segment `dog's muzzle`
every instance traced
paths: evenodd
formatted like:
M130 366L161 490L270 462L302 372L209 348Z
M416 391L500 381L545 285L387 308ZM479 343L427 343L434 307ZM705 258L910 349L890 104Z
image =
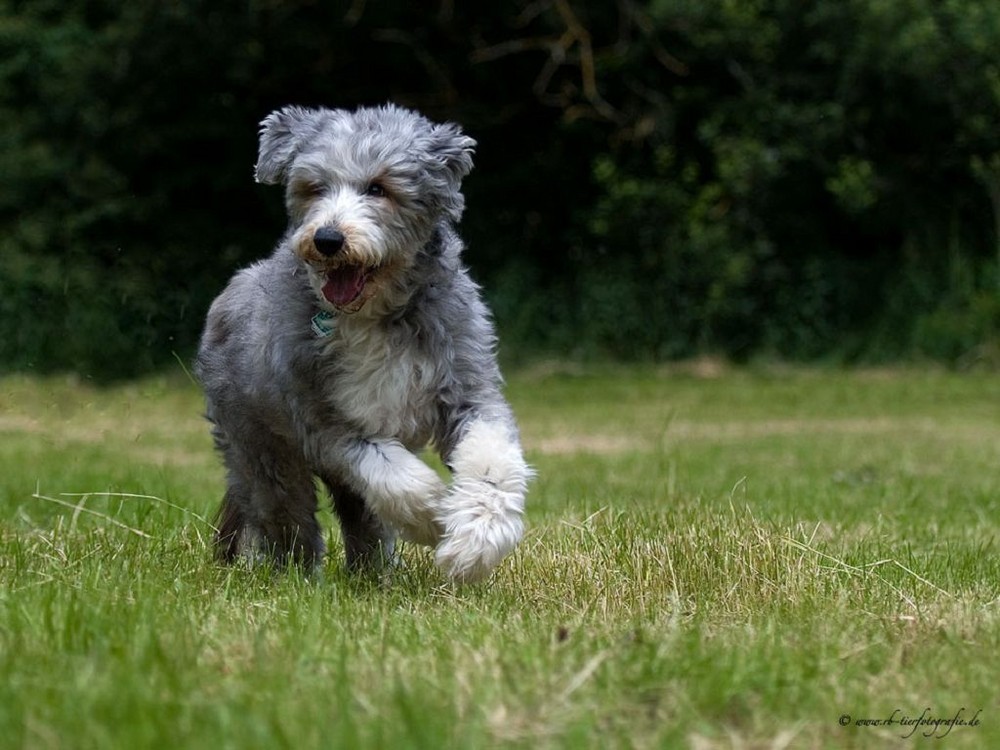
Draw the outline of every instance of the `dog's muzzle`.
M370 294L365 294L367 286L374 269L361 265L348 262L341 265L334 265L325 271L325 276L321 291L326 300L337 308L347 312L354 312L364 304ZM319 227L313 235L312 241L317 253L324 258L336 263L338 255L345 251L346 239L342 232L332 227Z

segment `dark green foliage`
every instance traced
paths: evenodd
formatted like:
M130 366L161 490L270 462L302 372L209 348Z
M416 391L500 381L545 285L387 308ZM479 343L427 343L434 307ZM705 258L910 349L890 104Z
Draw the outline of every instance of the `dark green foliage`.
M127 376L191 354L206 307L233 269L267 253L284 226L280 192L252 184L258 120L282 104L348 106L390 99L463 124L480 143L476 170L466 183L468 259L490 296L509 352L544 350L579 356L670 358L711 351L738 358L766 355L876 359L922 356L966 363L997 356L1000 310L1000 4L986 0L825 0L819 3L646 0L412 4L400 2L220 1L0 0L0 364L6 369L75 369L99 377Z

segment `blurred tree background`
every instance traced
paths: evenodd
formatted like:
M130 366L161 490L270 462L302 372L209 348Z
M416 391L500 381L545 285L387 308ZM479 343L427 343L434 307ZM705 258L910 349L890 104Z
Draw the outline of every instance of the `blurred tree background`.
M710 353L741 360L756 357L866 361L929 357L963 366L1000 359L1000 3L990 0L506 0L494 3L280 0L0 0L0 369L73 370L98 378L131 376L192 355L206 307L234 269L268 253L284 227L280 190L253 184L257 124L269 111L289 103L346 107L392 100L459 123L479 141L477 168L466 182L465 256L496 310L506 354L663 359Z

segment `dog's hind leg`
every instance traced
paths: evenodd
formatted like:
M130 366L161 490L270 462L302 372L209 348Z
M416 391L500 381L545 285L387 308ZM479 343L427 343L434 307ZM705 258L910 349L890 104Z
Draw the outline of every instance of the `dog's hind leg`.
M245 491L231 480L223 499L216 517L216 531L214 540L215 556L220 562L231 563L235 561L244 547L247 530L246 513L247 500Z
M316 496L311 471L288 451L263 451L258 443L251 457L234 445L226 446L225 457L229 472L227 489L218 518L218 530L216 536L216 553L221 560L230 562L241 556L254 560L270 558L280 565L295 562L312 569L320 563L324 550L322 535L316 517Z
M366 504L362 496L343 483L324 478L324 482L330 493L334 510L340 522L345 551L347 568L352 572L377 571L394 562L395 535L391 528L382 523Z

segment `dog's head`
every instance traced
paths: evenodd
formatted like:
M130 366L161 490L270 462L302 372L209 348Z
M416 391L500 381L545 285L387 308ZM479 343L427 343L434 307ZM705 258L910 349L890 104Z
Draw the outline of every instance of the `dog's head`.
M256 178L260 183L286 185L286 205L292 224L292 248L307 267L315 290L330 306L344 312L357 312L383 291L387 296L411 268L419 251L429 242L435 226L442 220L459 221L464 207L460 181L470 172L475 142L453 124L435 124L415 112L391 105L354 111L290 107L274 112L262 121Z

